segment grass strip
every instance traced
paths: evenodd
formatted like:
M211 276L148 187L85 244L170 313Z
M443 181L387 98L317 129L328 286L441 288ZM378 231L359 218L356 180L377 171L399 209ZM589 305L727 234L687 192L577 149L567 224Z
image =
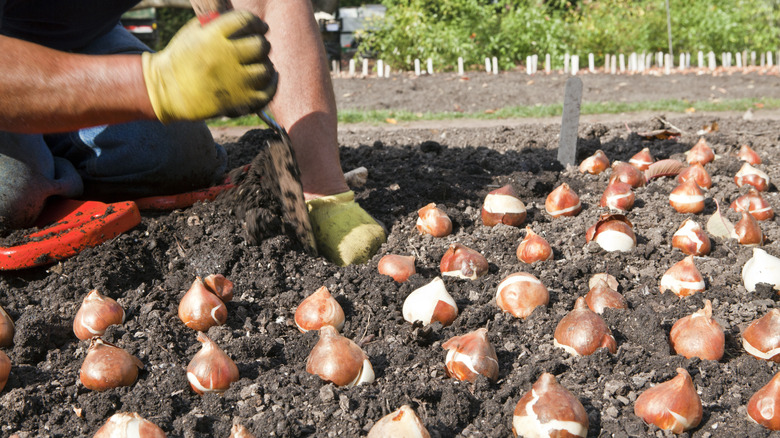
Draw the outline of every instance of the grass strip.
M338 115L339 123L359 123L380 124L429 120L482 119L535 118L560 116L562 112L562 104L541 105L541 104L529 106L513 106L478 112L414 112L403 110L357 110L353 109L341 110ZM678 113L685 113L729 111L745 111L750 108L775 109L780 108L780 99L772 98L747 98L743 99L728 99L697 101L691 101L675 99L635 102L584 102L581 107L581 114L606 114L629 113L648 111L656 111ZM244 117L215 119L208 121L209 126L260 126L264 124L256 115L249 115Z

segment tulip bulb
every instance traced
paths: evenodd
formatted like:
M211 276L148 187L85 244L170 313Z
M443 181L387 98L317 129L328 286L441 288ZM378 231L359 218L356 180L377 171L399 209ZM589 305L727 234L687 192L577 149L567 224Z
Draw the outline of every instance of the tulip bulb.
M698 185L692 180L687 180L673 189L669 197L669 201L672 207L679 213L698 213L704 210L705 205L703 193Z
M766 283L772 285L775 290L780 290L780 258L771 255L762 249L758 248L754 248L752 257L744 265L742 271L742 277L744 285L748 292L755 292L757 283Z
M234 424L231 429L231 434L229 438L256 438L247 428L240 424Z
M764 172L752 166L748 163L744 163L735 176L734 180L738 187L742 187L745 185L750 185L760 192L768 190L769 184L769 176Z
M672 237L672 247L680 249L684 253L690 255L701 256L709 254L711 247L711 243L709 238L705 232L697 222L688 217L681 225Z
M740 244L747 245L759 245L763 243L764 237L758 222L749 212L743 211L742 213L742 217L734 226L734 234Z
M416 273L414 256L405 256L393 254L389 254L382 257L377 266L379 274L391 276L395 282L402 283L407 281L410 276Z
M578 195L571 189L567 183L563 183L551 192L547 197L545 203L545 209L551 216L555 218L563 216L574 216L580 212L581 208L581 204Z
M746 144L741 146L737 156L740 160L745 161L750 164L753 165L761 164L762 161L760 157L751 147Z
M198 332L197 340L203 344L200 350L193 357L187 366L187 378L192 389L197 393L201 395L205 393L221 393L228 389L232 383L238 381L239 377L238 369L233 360L214 342L206 336L203 332Z
M518 402L513 413L512 429L515 436L530 437L586 437L589 426L589 418L581 402L569 391L557 382L554 376L548 373L543 373L533 385L531 391L527 392Z
M750 187L748 193L739 197L731 203L730 208L738 212L747 211L757 219L755 220L762 221L771 219L775 216L771 206L760 194L755 188Z
M670 333L671 346L676 353L687 358L697 357L703 360L720 360L724 354L725 344L725 337L723 329L712 317L712 306L710 300L704 300L705 307L692 314L682 318L675 322Z
M181 300L178 309L178 316L186 326L194 330L201 331L206 331L212 326L224 324L227 318L227 310L223 301L215 294L208 289L200 277L197 277L188 291Z
M714 152L708 144L704 137L701 137L697 143L688 151L685 153L686 157L686 161L690 164L698 163L704 165L714 160L715 156Z
M709 189L712 185L711 177L701 163L695 163L682 170L678 175L677 180L679 183L683 183L689 180L693 180L698 186L704 189Z
M15 327L12 319L0 305L0 347L10 347L13 343L13 339L15 332Z
M677 368L678 375L670 380L655 386L643 392L637 399L634 406L634 413L649 424L653 424L661 429L670 431L677 434L695 428L701 421L703 414L702 404L688 372L682 368Z
M11 366L11 362L9 357L2 351L0 351L0 392L4 389L10 374Z
M547 305L549 301L549 293L547 289L538 278L531 274L521 272L517 272L509 275L498 285L496 297L496 303L503 311L511 314L516 317L525 318L529 316L537 306Z
M224 302L228 302L232 300L234 283L221 274L211 274L204 278L203 282L206 288L220 298Z
M772 309L764 316L754 321L746 328L742 334L742 340L743 346L748 353L756 358L780 363L780 309Z
M77 337L82 340L86 340L96 336L102 336L110 325L123 323L125 316L124 310L116 301L99 293L98 289L94 289L84 298L80 307L76 314L73 324L73 330Z
M516 254L519 260L525 263L530 264L540 261L550 260L553 256L552 250L549 244L544 238L533 232L529 225L526 229L526 236L519 245L516 251Z
M373 383L375 376L374 371L366 355L359 346L349 339L340 335L333 326L324 326L319 330L320 338L307 359L306 371L311 374L317 375L323 380L332 382L336 385L351 387L365 383Z
M303 333L312 330L318 330L324 325L333 325L337 330L341 330L345 321L345 316L342 308L325 286L323 286L303 300L296 310L294 318L297 328Z
M630 164L643 171L649 168L651 164L655 161L650 153L649 148L644 148L629 159L629 164Z
M447 352L445 363L447 375L462 381L475 381L478 375L482 375L493 381L497 381L499 372L496 352L487 337L487 328L481 328L468 334L453 337L441 345Z
M418 210L418 218L416 223L416 227L422 234L429 234L435 237L443 237L449 235L452 231L452 223L450 219L444 211L436 207L436 203L431 203Z
M631 210L633 208L635 201L635 195L630 185L619 181L617 181L608 185L603 194L600 200L600 207L607 207L614 210L625 211Z
M780 373L777 373L767 384L756 392L750 399L747 406L748 415L755 422L771 430L775 431L780 430Z
M582 173L587 173L595 175L599 174L608 168L610 164L608 158L605 153L601 150L597 150L594 154L583 160L579 166L579 171Z
M554 335L554 345L575 356L586 356L594 353L600 348L607 348L610 353L615 354L617 346L616 342L604 320L596 313L589 309L584 297L579 297L575 303L574 309L567 314L557 325Z
M506 225L518 227L524 222L527 214L526 206L519 198L512 185L506 185L498 189L491 191L486 197L482 208L481 215L484 224L491 227L501 223Z
M612 171L609 180L609 184L616 182L622 182L630 185L632 188L636 188L644 186L646 182L646 178L644 173L636 167L629 163L618 161L612 163Z
M440 277L437 277L426 285L413 291L406 299L403 304L402 313L405 320L411 323L419 321L425 326L434 322L439 322L446 327L451 324L457 316L458 312L457 306L453 298L447 291L443 281Z
M619 283L615 277L607 273L597 273L590 277L588 284L588 288L590 289L596 286L600 282L605 282L610 289L617 291L619 287Z
M474 280L484 275L488 272L489 266L485 257L477 251L460 244L455 243L450 245L448 249L443 256L440 263L440 270L443 276L454 276L463 279Z
M663 293L667 290L671 290L675 294L682 298L705 290L705 283L702 276L696 267L692 255L688 255L682 260L678 262L666 271L662 277L660 283L660 292Z
M368 433L367 438L385 438L392 437L415 438L430 438L430 434L412 408L407 405L403 405L398 409L383 417L375 423Z
M165 438L166 436L163 430L153 423L143 418L135 412L129 413L124 412L112 415L107 421L95 434L92 438L130 438L134 437L145 438Z
M98 337L92 338L92 340L86 356L80 370L80 379L83 385L89 389L97 391L102 391L122 386L130 386L136 381L139 370L144 368L141 361L121 348L104 341Z
M625 252L630 251L636 246L636 237L633 231L633 226L626 216L618 214L603 214L597 222L586 231L586 242L594 241L603 249L610 252L615 251L621 251Z
M622 294L613 289L604 281L598 281L597 284L590 288L588 292L585 296L586 303L591 310L598 314L602 314L606 308L623 309L627 309L628 307L625 299Z

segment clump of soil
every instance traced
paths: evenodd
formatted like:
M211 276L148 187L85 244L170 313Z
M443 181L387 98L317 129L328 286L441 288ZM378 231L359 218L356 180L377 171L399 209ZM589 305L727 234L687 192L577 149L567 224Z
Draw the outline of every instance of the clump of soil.
M388 241L368 264L341 268L308 255L287 235L274 235L255 245L248 245L228 198L166 213L145 214L139 227L55 265L0 275L0 303L17 323L13 347L5 349L13 363L10 379L0 395L0 434L4 436L90 436L115 412L134 411L163 428L170 436L227 437L234 421L246 426L258 436L364 436L378 419L403 404L411 405L433 436L510 436L513 407L542 372L550 372L583 403L590 420L590 436L627 436L665 435L633 415L633 402L643 390L673 377L678 366L690 372L705 408L701 426L682 436L709 437L769 436L770 432L746 418L746 401L777 372L773 364L750 357L741 347L740 331L776 305L777 295L766 285L749 294L741 284L740 270L753 251L730 240L713 239L713 253L695 260L708 285L705 292L683 299L657 290L660 277L684 255L670 245L672 234L687 216L703 225L715 209L714 199L724 206L743 192L731 179L741 164L734 155L742 143L749 143L765 161L760 167L780 181L778 138L772 123L722 118L719 131L704 135L719 157L706 167L713 179L703 214L678 214L669 205L668 194L677 184L672 178L660 178L636 190L637 204L628 214L638 238L635 251L611 254L585 241L585 231L604 212L597 204L610 174L585 175L556 163L557 125L528 125L512 128L379 131L354 131L341 134L343 168L368 167L369 183L356 191L358 201L389 229ZM197 395L189 388L184 369L200 347L195 334L176 318L178 302L197 275L225 274L236 286L226 325L211 328L207 333L238 365L241 379L222 395ZM307 357L318 338L316 333L300 334L292 318L297 304L322 285L327 287L346 312L343 334L361 344L376 371L376 382L350 389L335 387L304 371ZM103 337L141 359L146 366L133 386L100 392L88 391L77 378L88 345L72 335L72 320L83 297L94 287L124 305L128 321L110 328ZM630 308L607 311L604 316L618 343L616 355L602 350L591 356L576 358L553 346L554 327L587 290L588 278L599 271L615 275ZM400 311L407 294L437 277L440 257L454 241L481 251L490 263L489 273L476 281L444 279L461 312L451 326L416 327L404 321ZM687 115L668 119L684 133L678 140L645 140L635 132L657 128L658 122L581 126L578 162L601 148L611 160L626 160L646 146L656 158L684 158L683 153L700 138L695 132L713 120ZM514 253L525 232L520 228L482 226L479 209L487 192L510 183L529 208L526 222L553 246L554 259L529 266L518 261ZM671 353L667 336L674 321L703 307L704 298L712 301L714 317L726 331L726 354L720 362L686 359ZM499 377L495 383L481 378L472 384L445 377L443 341L485 326L498 355ZM517 270L532 273L548 287L551 302L522 321L500 311L495 304L496 287L503 278ZM432 201L445 210L454 223L454 234L440 239L422 235L414 227L418 209ZM584 208L578 216L553 219L543 211L545 196L564 181L578 193ZM389 253L415 255L417 273L401 285L375 271L379 258ZM227 146L233 168L247 163L257 151L253 135ZM780 256L777 218L761 223L768 252ZM765 197L777 209L779 193L773 185Z

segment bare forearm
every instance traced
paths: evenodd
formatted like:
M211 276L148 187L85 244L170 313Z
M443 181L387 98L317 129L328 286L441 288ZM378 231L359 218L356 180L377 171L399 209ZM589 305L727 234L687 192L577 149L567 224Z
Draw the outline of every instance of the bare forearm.
M130 55L96 56L73 55L18 40L0 36L0 130L23 133L44 133L69 131L84 127L143 119L154 119L154 114L144 85L140 56Z

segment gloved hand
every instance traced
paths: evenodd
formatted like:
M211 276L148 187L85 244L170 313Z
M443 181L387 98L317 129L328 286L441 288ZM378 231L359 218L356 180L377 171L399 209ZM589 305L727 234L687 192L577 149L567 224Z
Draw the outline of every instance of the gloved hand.
M142 53L142 64L145 83L154 110L159 120L165 123L180 120L201 120L220 115L235 116L259 111L271 100L276 90L277 74L268 57L270 46L263 35L267 30L267 25L249 11L232 11L221 15L203 26L194 18L178 31L165 49L157 53Z
M307 201L310 218L319 252L329 260L338 265L342 266L365 263L377 252L379 248L386 240L385 231L369 214L354 201L354 191L349 191L340 194L322 197Z

